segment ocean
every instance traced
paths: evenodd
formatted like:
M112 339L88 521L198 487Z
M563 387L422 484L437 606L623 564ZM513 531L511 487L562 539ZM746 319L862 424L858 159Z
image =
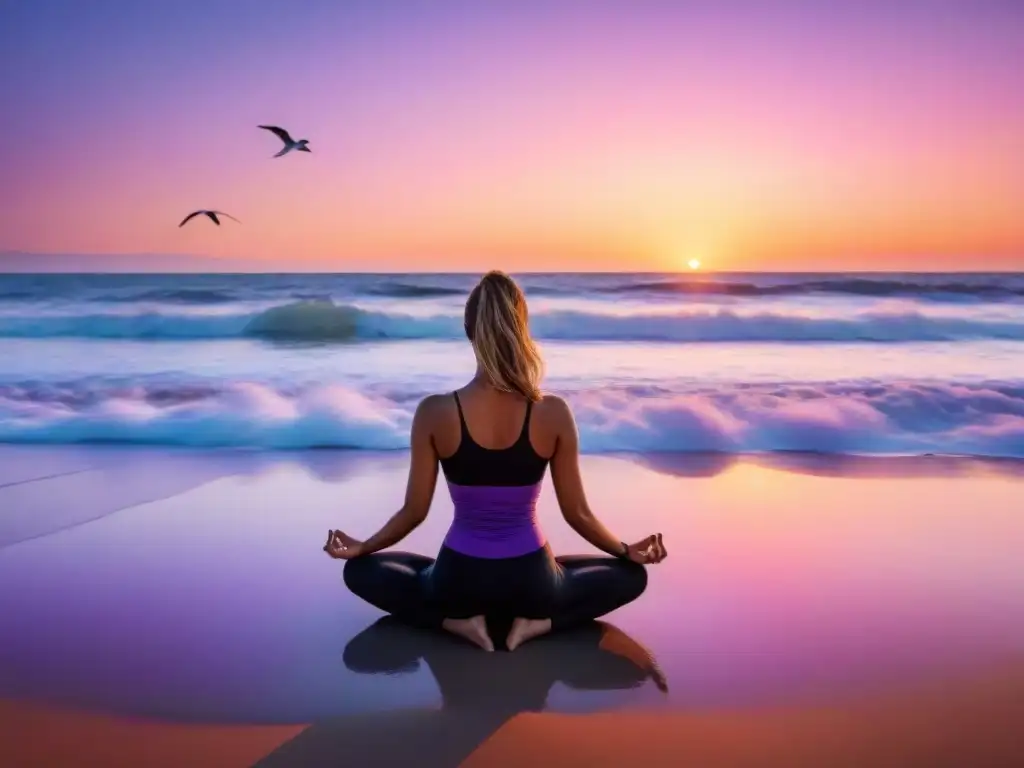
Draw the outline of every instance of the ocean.
M571 400L585 453L680 451L749 453L783 451L864 454L945 454L1024 458L1024 274L728 274L710 275L648 274L516 274L530 301L531 325L547 361L546 388ZM33 275L0 275L0 443L109 443L237 448L257 450L322 448L399 449L406 447L411 416L420 397L460 386L473 374L474 360L461 326L464 299L478 276L461 274Z

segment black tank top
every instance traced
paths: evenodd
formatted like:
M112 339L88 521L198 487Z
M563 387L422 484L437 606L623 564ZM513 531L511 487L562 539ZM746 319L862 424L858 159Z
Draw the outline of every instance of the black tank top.
M469 432L458 394L453 392L460 420L460 441L457 451L451 456L440 460L447 482L465 486L519 486L534 485L542 480L549 460L538 455L530 442L530 425L533 403L528 401L523 425L518 439L510 447L502 449L487 449L476 443Z

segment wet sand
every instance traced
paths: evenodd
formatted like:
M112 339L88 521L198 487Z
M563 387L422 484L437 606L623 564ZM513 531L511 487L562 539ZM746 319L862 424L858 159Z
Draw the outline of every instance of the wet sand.
M343 592L339 564L319 552L327 527L344 527L356 536L370 533L399 505L407 456L330 451L287 454L207 453L108 448L0 448L0 676L2 750L20 757L13 764L44 764L64 733L82 764L93 764L83 733L111 734L95 743L122 743L125 765L155 764L130 745L172 743L187 751L166 764L199 764L215 752L223 765L323 765L342 756L347 763L457 765L484 744L469 765L500 765L539 738L567 765L605 743L607 766L645 758L612 744L657 737L648 765L675 753L705 765L751 765L772 739L822 760L904 741L926 763L935 753L926 734L956 734L964 750L981 749L979 722L998 726L1024 696L1019 664L1024 654L1024 570L1019 567L1020 541L1024 541L1024 471L1019 463L942 459L833 459L793 456L752 459L665 456L585 457L584 472L593 504L624 539L662 530L671 554L652 574L647 595L585 631L539 641L511 654L484 655L452 639L398 627ZM435 551L452 514L442 485L429 518L402 546L423 553ZM542 495L541 519L557 552L590 551L560 519L549 484ZM976 691L1008 691L977 704ZM947 723L960 717L973 726L954 730ZM600 732L590 748L583 737Z
M973 677L829 706L683 713L621 712L584 715L520 714L488 740L463 763L463 768L508 768L525 765L608 768L636 763L655 766L694 765L718 768L735 767L816 766L894 768L917 766L932 768L1019 766L1024 753L1020 738L1020 725L1024 720L1024 663Z
M249 766L302 732L303 726L254 726L186 725L121 718L85 712L59 710L22 701L0 701L0 716L3 738L0 742L0 760L4 766L83 766L167 768L229 768L233 766Z

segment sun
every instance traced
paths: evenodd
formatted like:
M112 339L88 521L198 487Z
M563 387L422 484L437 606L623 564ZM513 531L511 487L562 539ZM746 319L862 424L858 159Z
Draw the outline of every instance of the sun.
M692 258L686 263L690 270L698 270L701 266L701 260L694 258Z

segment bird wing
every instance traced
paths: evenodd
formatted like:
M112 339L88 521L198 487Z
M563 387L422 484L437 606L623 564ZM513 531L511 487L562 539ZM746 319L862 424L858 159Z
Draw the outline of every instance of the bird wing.
M178 226L181 227L194 217L201 214L206 213L202 210L198 210L191 213L184 218Z
M213 211L205 211L205 214L219 227L220 223L217 217L217 213Z
M279 127L274 126L260 125L259 128L270 131L279 137L284 142L287 144L291 144L295 142L287 131Z
M237 218L231 215L221 211L213 211L212 213L216 214L220 216L224 216L237 222L242 223Z

